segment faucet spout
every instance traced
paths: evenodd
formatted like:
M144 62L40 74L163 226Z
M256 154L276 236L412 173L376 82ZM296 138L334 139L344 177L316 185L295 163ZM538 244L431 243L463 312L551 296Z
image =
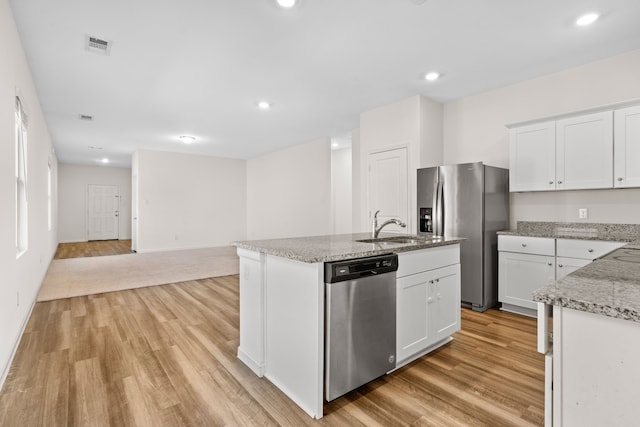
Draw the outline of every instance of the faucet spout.
M380 210L375 212L372 227L372 238L378 238L379 234L384 227L390 224L395 224L403 228L407 227L405 223L398 219L393 218L386 221L378 226L378 222L377 217Z

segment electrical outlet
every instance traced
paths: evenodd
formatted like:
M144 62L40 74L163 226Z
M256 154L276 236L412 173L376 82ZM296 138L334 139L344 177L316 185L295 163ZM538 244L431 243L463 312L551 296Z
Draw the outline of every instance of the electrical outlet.
M588 209L586 208L581 208L578 210L579 218L580 219L587 219L588 217Z

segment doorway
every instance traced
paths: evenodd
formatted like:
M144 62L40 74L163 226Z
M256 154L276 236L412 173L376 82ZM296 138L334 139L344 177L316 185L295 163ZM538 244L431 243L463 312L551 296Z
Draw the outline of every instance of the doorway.
M98 240L113 240L119 238L119 195L118 186L100 185L88 185L88 196L87 200L88 206L87 236L89 241Z

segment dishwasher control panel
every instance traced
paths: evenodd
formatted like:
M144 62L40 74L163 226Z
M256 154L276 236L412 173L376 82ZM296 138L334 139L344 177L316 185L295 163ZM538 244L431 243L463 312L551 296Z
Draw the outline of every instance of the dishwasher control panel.
M329 263L325 263L325 283L331 283L390 272L397 270L398 266L397 254L386 254L377 256L339 261Z

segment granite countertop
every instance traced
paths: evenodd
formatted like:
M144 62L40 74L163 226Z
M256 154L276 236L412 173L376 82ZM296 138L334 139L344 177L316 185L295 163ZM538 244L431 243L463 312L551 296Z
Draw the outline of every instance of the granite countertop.
M497 235L511 235L527 237L562 238L571 239L612 241L625 242L634 242L635 245L640 244L640 224L612 224L590 223L572 223L550 222L532 222L518 221L516 230L511 230L499 231Z
M640 264L631 263L607 259L598 259L592 263L534 292L533 299L535 301L622 319L640 322ZM623 248L640 249L640 225L636 224L553 223L549 222L518 222L517 230L499 232L500 235L512 235L534 237L559 238L628 242Z
M381 233L379 238L400 237L407 237L418 241L411 243L402 243L386 242L374 243L358 242L358 240L371 239L371 233L355 233L351 234L332 235L262 240L240 241L231 243L236 247L249 250L309 263L325 262L416 250L459 243L465 239L454 237L441 237L433 238L422 236L413 236L391 233Z
M612 260L599 259L552 284L534 292L533 297L535 301L622 319L640 322L640 264L630 263Z

